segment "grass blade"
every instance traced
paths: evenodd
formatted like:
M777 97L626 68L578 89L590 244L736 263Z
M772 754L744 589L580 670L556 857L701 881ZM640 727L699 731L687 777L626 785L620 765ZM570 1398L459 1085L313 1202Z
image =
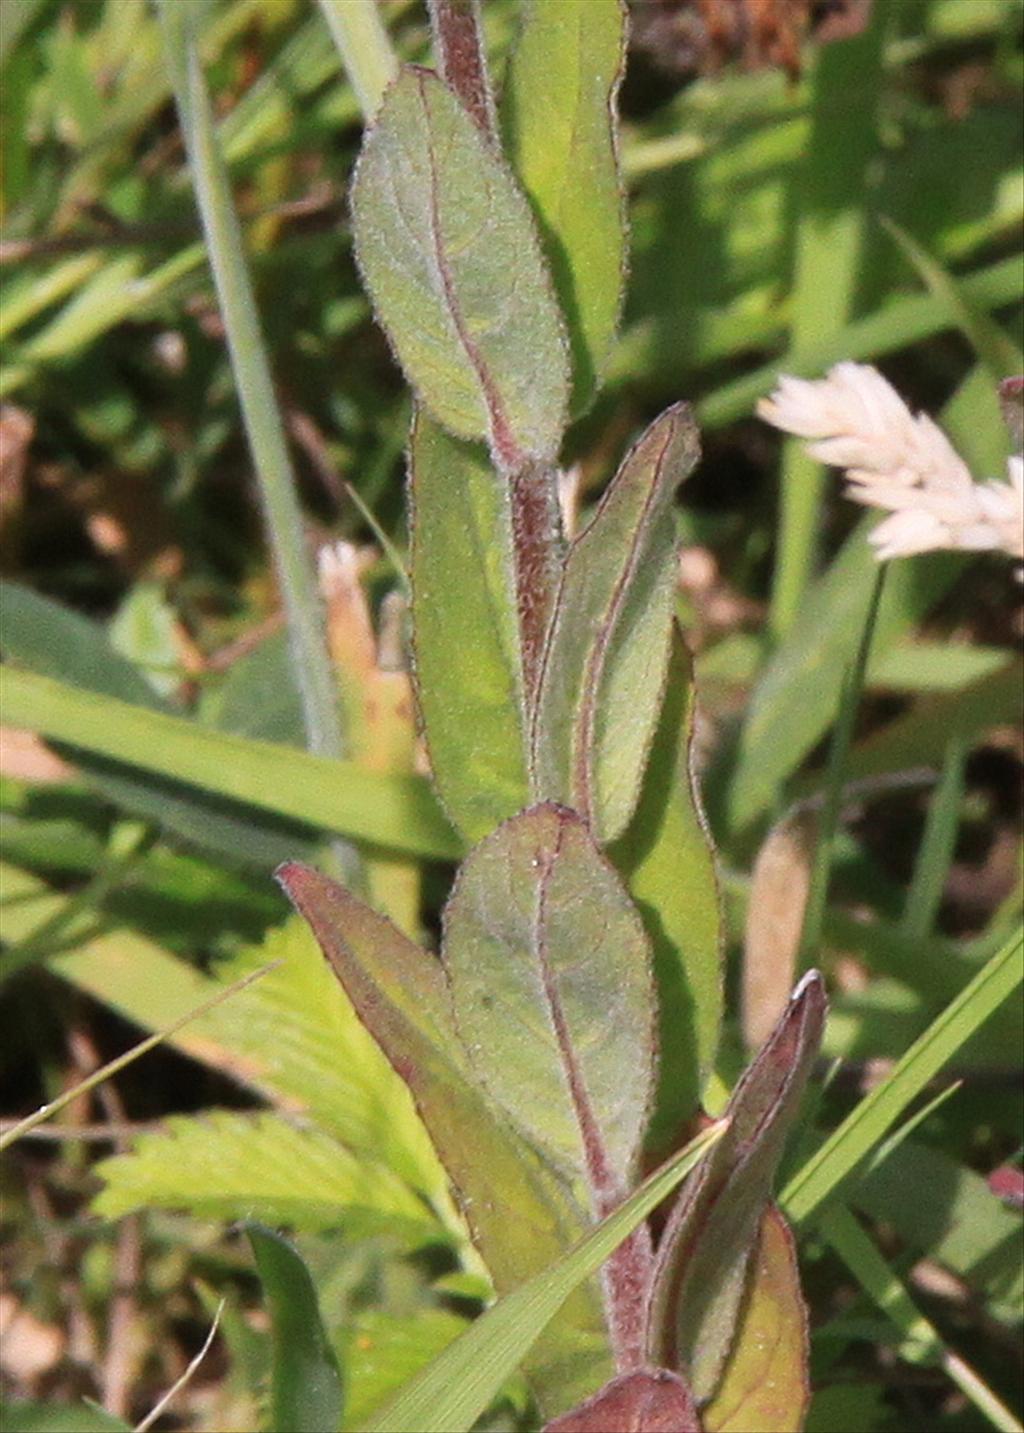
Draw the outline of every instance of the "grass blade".
M919 1038L896 1065L887 1079L866 1097L789 1182L780 1201L789 1218L798 1225L814 1215L932 1079L1024 979L1024 931L1018 930Z
M342 58L343 65L357 97L365 119L370 119L376 113L387 87L398 75L398 63L380 15L376 0L320 0L320 9Z
M594 1273L621 1242L667 1196L725 1133L728 1122L720 1121L711 1126L653 1175L625 1202L555 1264L495 1304L406 1387L368 1427L367 1433L466 1433L519 1365L546 1325L580 1282Z
M461 844L446 823L424 778L376 773L350 761L331 759L270 742L257 741L207 729L197 723L77 688L3 664L2 670L5 722L150 773L330 831L412 855L452 860L461 853Z
M303 521L245 256L239 222L234 208L227 171L219 145L197 48L198 9L193 0L161 0L160 11L171 78L188 156L243 415L292 636L292 651L311 750L336 757L344 750L333 675L326 650L321 609L306 549Z
M970 748L969 738L959 732L950 739L940 780L929 804L927 819L901 923L903 933L912 939L923 939L931 934L941 901L955 847L964 790L966 761Z

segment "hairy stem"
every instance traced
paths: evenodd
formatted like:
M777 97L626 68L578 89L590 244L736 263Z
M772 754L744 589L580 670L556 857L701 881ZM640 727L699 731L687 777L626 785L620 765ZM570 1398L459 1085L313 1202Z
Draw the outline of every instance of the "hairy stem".
M497 136L496 110L488 73L480 21L478 0L429 0L429 7L439 68L442 78L457 95L480 128L491 137Z

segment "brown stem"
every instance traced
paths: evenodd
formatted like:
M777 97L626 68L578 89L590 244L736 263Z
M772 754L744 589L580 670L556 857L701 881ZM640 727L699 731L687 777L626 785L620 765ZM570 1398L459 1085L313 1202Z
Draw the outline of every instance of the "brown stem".
M533 709L546 636L561 570L562 534L555 472L548 464L530 463L519 469L511 478L512 523L517 602L527 710Z
M488 73L479 16L478 0L429 0L429 7L440 72L444 80L456 94L481 129L492 138L497 136L496 110Z

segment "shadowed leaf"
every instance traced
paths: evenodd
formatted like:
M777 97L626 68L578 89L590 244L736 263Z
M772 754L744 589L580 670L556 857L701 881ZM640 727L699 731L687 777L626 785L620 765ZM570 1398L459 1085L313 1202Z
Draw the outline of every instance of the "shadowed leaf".
M476 841L528 803L523 712L523 684L518 639L509 491L491 469L481 448L449 436L421 410L414 421L410 449L410 473L414 644L418 702L435 782L447 813L469 840Z
M303 1260L291 1244L275 1232L251 1222L246 1227L254 1253L271 1322L272 1362L271 1366L269 1428L288 1429L290 1433L321 1433L339 1427L342 1409L342 1386L336 1359L323 1327L315 1287Z
M693 1399L684 1381L679 1375L663 1369L644 1369L618 1376L579 1407L547 1424L544 1433L606 1433L613 1428L618 1433L701 1433L701 1426Z
M774 826L759 849L752 873L744 941L742 1001L742 1024L745 1043L750 1050L757 1050L768 1038L786 1006L794 982L806 908L811 884L811 873L818 823L816 812L797 809Z
M618 322L624 274L625 239L615 137L617 92L624 61L624 6L616 0L530 0L521 34L511 56L502 101L503 128L510 160L535 209L559 298L568 319L574 364L574 407L586 407L599 378Z
M688 1375L696 1397L702 1401L714 1393L735 1336L737 1316L746 1287L749 1264L760 1221L770 1195L773 1178L820 1043L826 1010L824 985L818 972L810 972L799 984L777 1028L735 1088L728 1110L730 1129L700 1172L682 1191L659 1247L650 1318L650 1357L663 1365L679 1367Z
M733 1345L715 1396L702 1412L705 1433L745 1433L754 1428L760 1433L800 1433L809 1395L807 1322L793 1240L785 1220L774 1204L767 1207L762 1217L757 1249L751 1264L750 1284Z
M568 361L564 333L528 205L494 148L458 100L432 71L407 68L387 93L358 163L352 194L354 235L363 277L409 381L437 419L460 438L487 439L496 462L504 469L517 470L527 459L553 459L560 442L567 401Z
M676 546L672 504L676 488L694 467L698 453L697 433L687 405L672 406L650 426L624 460L591 521L570 546L543 663L531 744L535 795L568 803L586 816L603 842L622 833L632 814L657 720L669 657Z
M722 922L713 848L690 763L695 703L691 659L678 627L674 627L666 693L635 813L624 835L609 851L640 910L652 944L659 1011L658 1089L647 1144L649 1156L662 1156L677 1143L679 1130L690 1126L700 1093L717 1051L723 1003Z
M306 867L291 862L278 873L284 888L312 927L330 963L362 1020L407 1085L462 1201L465 1216L500 1293L550 1265L591 1223L538 1155L506 1125L497 1123L481 1094L467 1076L464 1056L451 1022L445 977L440 963L401 934L388 921L360 903L342 887ZM595 1285L588 1284L574 1295L553 1322L529 1370L539 1402L552 1413L577 1400L610 1372L601 1301Z

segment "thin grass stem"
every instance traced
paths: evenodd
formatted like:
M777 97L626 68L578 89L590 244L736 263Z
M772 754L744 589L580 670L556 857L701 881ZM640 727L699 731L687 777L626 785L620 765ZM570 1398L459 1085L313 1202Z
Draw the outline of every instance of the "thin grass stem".
M366 120L373 119L388 86L398 74L398 62L380 15L376 0L319 0L321 11L342 58L343 64Z
M970 740L959 732L950 739L940 779L929 803L926 824L900 926L903 935L916 940L924 940L932 933L955 848L965 781L966 760L970 750Z

